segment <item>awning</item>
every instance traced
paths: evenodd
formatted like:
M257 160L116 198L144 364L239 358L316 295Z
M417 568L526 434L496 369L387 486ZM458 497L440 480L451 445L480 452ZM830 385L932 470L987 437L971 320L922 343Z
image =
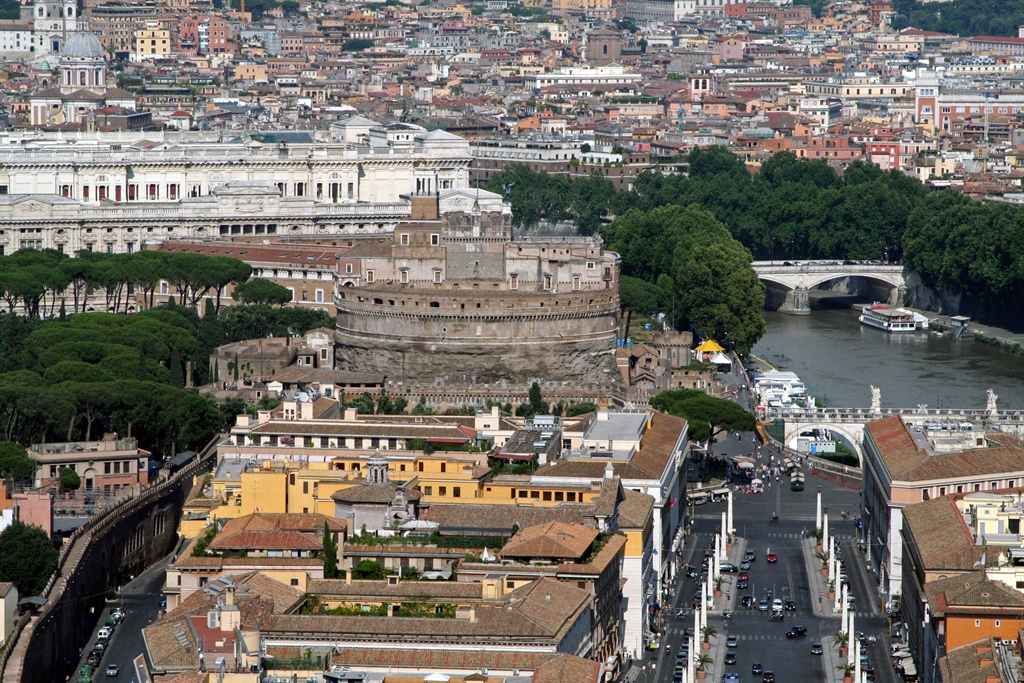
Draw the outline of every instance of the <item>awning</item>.
M711 363L715 365L732 365L732 360L728 356L721 352L719 352L711 359Z
M709 339L704 342L694 349L694 351L711 353L724 351L724 347L721 346L714 341Z
M426 443L449 444L462 444L467 442L471 439L460 437L430 437L426 439Z

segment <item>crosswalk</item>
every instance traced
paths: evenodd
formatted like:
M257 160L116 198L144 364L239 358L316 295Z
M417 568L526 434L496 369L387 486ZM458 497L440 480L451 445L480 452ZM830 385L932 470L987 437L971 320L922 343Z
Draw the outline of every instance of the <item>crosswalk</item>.
M799 533L769 533L764 535L766 538L783 539L803 539L805 536ZM842 534L831 534L837 538L837 541L850 540L854 540L857 536L850 534L846 535Z

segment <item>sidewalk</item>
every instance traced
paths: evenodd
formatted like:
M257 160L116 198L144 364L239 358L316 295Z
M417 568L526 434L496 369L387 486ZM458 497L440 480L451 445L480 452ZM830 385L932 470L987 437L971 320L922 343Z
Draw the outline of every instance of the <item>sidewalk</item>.
M801 543L804 557L813 601L816 595L819 599L816 611L817 615L825 617L841 616L841 612L837 615L834 610L833 600L828 599L827 576L821 575L821 562L815 556L816 550L815 539L811 537L802 539Z

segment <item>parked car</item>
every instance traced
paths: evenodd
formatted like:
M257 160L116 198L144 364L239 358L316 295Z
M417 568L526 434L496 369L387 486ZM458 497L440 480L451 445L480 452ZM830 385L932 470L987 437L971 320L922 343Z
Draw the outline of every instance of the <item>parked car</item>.
M738 572L739 568L735 565L730 563L722 563L719 568L721 572L734 573Z
M756 560L756 555L755 551L751 550L746 550L744 556L744 560L748 562L752 562Z

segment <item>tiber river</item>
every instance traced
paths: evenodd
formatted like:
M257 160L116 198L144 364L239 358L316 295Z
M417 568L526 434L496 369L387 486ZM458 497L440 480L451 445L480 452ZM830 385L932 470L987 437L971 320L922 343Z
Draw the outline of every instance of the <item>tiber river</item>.
M1024 410L1024 358L988 345L920 331L913 334L891 334L858 323L858 305L851 309L814 310L809 316L793 316L777 312L763 311L768 331L753 349L753 353L779 367L799 374L810 393L828 407L870 407L871 385L881 388L882 408L914 408L924 403L930 408L985 408L988 387L997 393L999 410Z

